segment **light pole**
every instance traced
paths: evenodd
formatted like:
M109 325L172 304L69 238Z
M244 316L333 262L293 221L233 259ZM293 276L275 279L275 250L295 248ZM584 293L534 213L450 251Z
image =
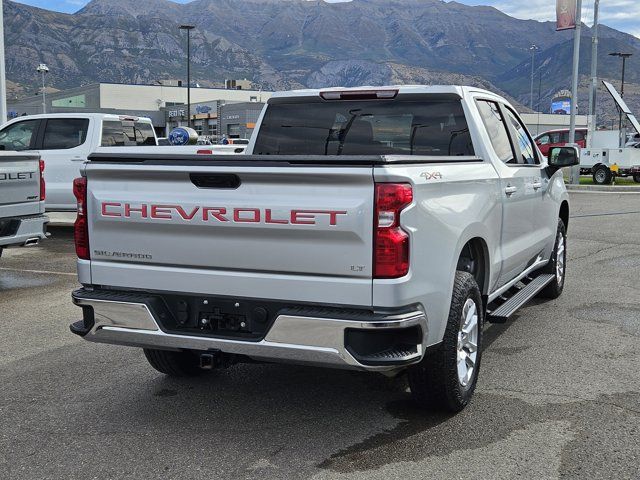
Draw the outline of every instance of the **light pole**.
M187 34L187 126L191 128L191 105L190 88L191 84L190 71L190 35L191 31L196 27L194 25L180 25L179 30L186 30Z
M597 116L596 112L597 102L597 83L598 45L599 41L598 36L598 30L599 24L598 20L599 14L599 0L594 0L594 21L592 29L592 51L591 74L591 82L589 100L589 109L590 121L588 121L587 148L591 148L594 135L596 130Z
M582 0L577 0L576 9L576 24L574 34L574 38L572 70L572 96L570 116L569 144L575 144L576 117L578 105L578 83L579 69L580 49L581 29L582 7ZM579 166L571 167L569 184L579 184L580 171Z
M6 89L5 58L4 37L3 5L3 1L0 0L0 125L5 123L7 120Z
M621 86L621 90L620 94L623 99L624 97L625 71L626 71L626 60L634 54L628 53L617 52L613 52L608 54L611 56L620 57L622 58L622 71ZM619 129L622 143L622 112L620 109L619 114Z
M43 63L40 63L37 68L37 72L41 74L42 78L42 102L43 114L46 114L46 99L45 80L45 76L49 71L49 69L47 65Z
M530 48L531 54L532 54L531 61L531 73L530 96L530 109L533 110L533 102L534 80L534 70L535 56L535 52L540 49L534 44L532 44Z

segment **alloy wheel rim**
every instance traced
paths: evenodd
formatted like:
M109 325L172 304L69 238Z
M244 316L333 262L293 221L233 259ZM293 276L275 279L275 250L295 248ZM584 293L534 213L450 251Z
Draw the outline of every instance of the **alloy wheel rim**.
M471 382L476 369L478 350L478 309L474 299L467 299L463 308L459 328L457 346L457 370L459 383L463 387L467 387Z
M606 174L605 173L603 170L598 170L596 173L596 178L599 183L601 183L605 181Z
M558 237L556 257L556 278L558 285L562 285L564 280L565 268L565 254L566 250L564 237L560 231Z

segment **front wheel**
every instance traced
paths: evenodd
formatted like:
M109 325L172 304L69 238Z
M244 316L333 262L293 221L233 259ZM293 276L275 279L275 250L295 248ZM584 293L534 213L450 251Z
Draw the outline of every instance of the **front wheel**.
M639 183L640 183L640 174L634 174L633 177L634 182Z
M565 282L566 270L567 245L566 236L566 228L562 219L558 220L557 232L554 247L550 261L541 272L554 275L553 280L540 292L539 297L551 299L557 298L562 294Z
M482 329L484 318L483 302L479 288L473 276L466 272L456 272L453 294L445 333L442 344L433 352L429 354L417 365L409 368L409 383L412 395L416 402L425 407L453 412L459 412L469 403L476 386L481 357Z

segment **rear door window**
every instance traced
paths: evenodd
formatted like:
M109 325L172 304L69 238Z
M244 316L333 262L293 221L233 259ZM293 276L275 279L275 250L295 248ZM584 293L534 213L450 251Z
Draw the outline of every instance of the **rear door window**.
M481 100L477 102L478 108L489 137L494 150L498 157L506 164L516 164L518 163L513 150L507 128L497 103L495 102Z
M392 155L454 156L474 156L474 151L467 123L460 100L419 100L390 100L328 101L321 102L273 103L267 108L253 152L260 155Z
M115 146L133 146L156 145L156 141L153 128L151 124L147 122L143 122L123 120L107 120L103 122L101 145L106 147Z
M9 125L0 131L0 150L17 151L27 150L33 148L33 143L34 143L40 120L25 120Z
M86 141L89 123L88 119L61 118L59 119L51 119L47 120L42 145L42 150L49 150L70 149L81 145Z

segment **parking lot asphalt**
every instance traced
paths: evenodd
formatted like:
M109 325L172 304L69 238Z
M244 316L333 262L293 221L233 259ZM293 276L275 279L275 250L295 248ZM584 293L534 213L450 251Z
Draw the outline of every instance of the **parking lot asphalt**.
M0 261L0 478L242 479L247 478L379 479L412 478L640 478L640 194L573 193L570 225L568 276L564 295L553 302L534 302L522 310L513 322L486 327L484 356L477 393L469 407L455 417L421 411L411 403L404 378L390 379L377 375L285 365L240 365L196 379L179 380L163 377L147 364L140 349L87 343L70 333L67 324L80 318L80 311L70 303L70 292L77 286L71 228L55 227L49 240L34 248L6 250Z

